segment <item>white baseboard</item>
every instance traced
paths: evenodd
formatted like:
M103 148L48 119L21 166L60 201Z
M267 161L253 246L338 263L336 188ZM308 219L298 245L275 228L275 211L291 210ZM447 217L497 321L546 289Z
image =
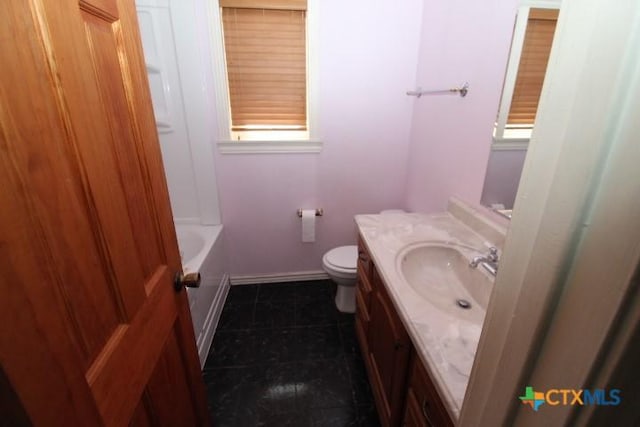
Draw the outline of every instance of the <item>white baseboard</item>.
M327 273L321 270L316 270L314 271L291 272L287 273L266 274L258 275L234 275L230 277L231 285L257 284L262 283L292 282L297 281L301 281L322 280L329 279Z
M204 368L206 361L215 333L230 286L229 275L225 274L221 281L220 289L217 293L212 303L204 323L203 331L198 338L197 344L201 368Z

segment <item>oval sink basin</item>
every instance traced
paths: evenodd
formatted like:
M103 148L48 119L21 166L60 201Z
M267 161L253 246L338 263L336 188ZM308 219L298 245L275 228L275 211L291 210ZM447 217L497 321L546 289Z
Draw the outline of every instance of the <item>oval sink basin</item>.
M469 267L469 259L462 254L461 249L453 245L441 244L419 244L410 246L399 253L397 261L397 269L407 283L422 297L438 308L457 317L478 323L482 323L490 295L492 284L492 280L485 274L477 269Z

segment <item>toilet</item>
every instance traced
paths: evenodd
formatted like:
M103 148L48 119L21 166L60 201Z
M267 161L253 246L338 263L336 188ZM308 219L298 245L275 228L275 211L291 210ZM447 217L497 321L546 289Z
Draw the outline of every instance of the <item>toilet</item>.
M337 290L335 300L336 306L339 311L346 313L355 313L355 287L357 276L357 266L358 248L354 245L337 247L330 250L324 255L322 261L324 270L337 285Z
M324 270L337 285L337 290L335 300L336 306L339 311L346 313L355 313L355 286L357 279L357 269L358 249L356 245L349 245L334 248L325 253L322 260ZM380 212L381 215L397 213L404 213L404 211L393 209Z

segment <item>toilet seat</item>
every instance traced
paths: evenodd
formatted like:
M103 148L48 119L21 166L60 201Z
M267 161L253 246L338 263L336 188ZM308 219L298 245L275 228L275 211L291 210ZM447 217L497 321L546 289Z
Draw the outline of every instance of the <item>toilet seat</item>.
M337 272L347 274L356 274L357 270L357 261L358 253L357 246L353 245L348 246L343 246L335 248L329 251L324 255L323 260L325 266Z

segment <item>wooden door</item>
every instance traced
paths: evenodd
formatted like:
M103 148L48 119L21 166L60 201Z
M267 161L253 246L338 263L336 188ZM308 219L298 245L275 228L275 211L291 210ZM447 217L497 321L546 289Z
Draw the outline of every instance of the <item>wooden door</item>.
M146 77L133 0L3 0L0 6L0 373L0 424L85 426L158 425L191 426L208 424L206 402L185 291L174 292L173 277L181 268Z

